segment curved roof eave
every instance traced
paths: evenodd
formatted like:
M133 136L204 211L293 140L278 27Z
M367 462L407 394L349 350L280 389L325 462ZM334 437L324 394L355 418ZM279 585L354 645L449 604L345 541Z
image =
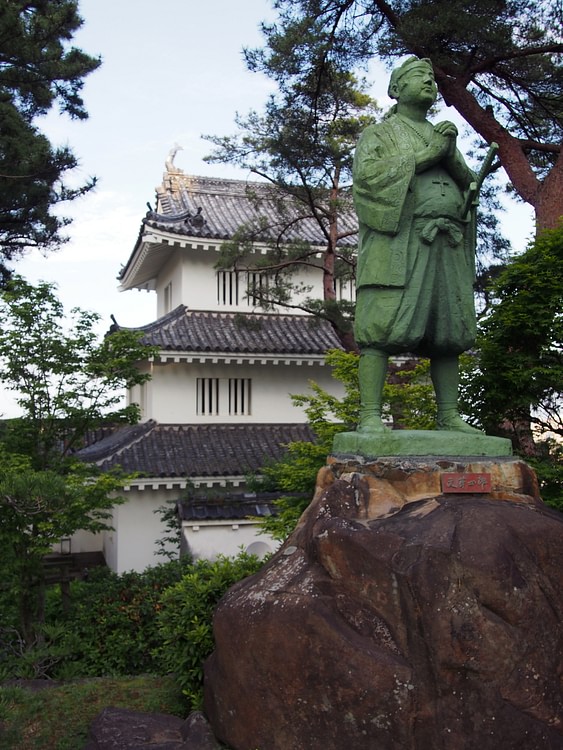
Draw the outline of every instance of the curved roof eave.
M212 246L216 251L222 242L232 239L239 231L244 230L254 237L258 247L272 242L287 243L304 241L323 249L326 238L307 206L289 194L282 194L272 186L260 183L192 176L178 172L173 175L167 174L162 185L157 190L158 212L151 208L143 219L137 240L129 259L118 274L121 289L142 288L153 288L158 269L167 259L167 246ZM349 209L341 214L340 225L349 234L341 240L341 247L352 248L357 244L357 221L351 203ZM154 255L158 250L158 262Z

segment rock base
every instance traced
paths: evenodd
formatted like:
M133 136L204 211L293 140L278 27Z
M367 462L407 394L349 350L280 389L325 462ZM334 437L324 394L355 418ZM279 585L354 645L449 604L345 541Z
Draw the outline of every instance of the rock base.
M216 741L203 714L194 711L185 720L166 714L152 713L148 714L121 708L110 707L103 710L92 723L89 730L89 740L83 750L219 750L219 745Z
M320 471L317 478L316 498L339 479L354 485L361 485L365 495L365 507L357 509L357 518L374 519L399 511L405 504L441 497L445 488L448 494L455 494L455 488L447 487L447 478L453 474L459 476L460 491L466 492L470 488L463 478L472 476L487 477L487 490L473 493L475 497L496 501L507 501L544 507L535 473L523 460L511 457L492 459L479 456L469 457L449 456L404 456L368 459L357 456L346 458L339 456L328 456L326 467Z
M332 457L319 474L316 494L292 536L259 573L231 588L217 609L214 624L216 650L206 664L205 707L215 735L236 750L298 750L321 747L325 750L452 750L478 750L563 748L563 711L561 703L563 591L563 516L542 505L534 474L522 461L450 458L397 458L378 461ZM489 473L491 491L477 494L442 492L442 473Z

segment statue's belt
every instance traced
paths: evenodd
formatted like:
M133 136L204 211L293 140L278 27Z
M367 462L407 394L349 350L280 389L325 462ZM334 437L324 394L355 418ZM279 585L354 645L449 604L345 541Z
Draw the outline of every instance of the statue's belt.
M448 244L452 247L458 246L463 241L463 232L455 223L448 219L444 218L435 218L426 222L420 234L421 240L426 244L431 244L434 240L439 232L445 234L447 239Z

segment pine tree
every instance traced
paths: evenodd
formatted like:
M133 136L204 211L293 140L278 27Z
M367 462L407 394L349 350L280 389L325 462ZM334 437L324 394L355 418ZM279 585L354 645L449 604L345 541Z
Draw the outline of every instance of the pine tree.
M38 127L38 120L57 104L60 112L74 119L85 119L87 115L81 95L84 78L101 64L99 60L68 44L82 24L78 11L78 3L72 0L37 0L31 3L20 0L0 0L0 284L7 279L10 262L35 246L45 250L55 250L65 239L61 232L70 221L54 210L61 202L75 199L92 188L96 180L90 178L83 186L70 188L63 183L66 174L77 166L77 159L69 148L53 146Z
M322 75L322 65L337 65L342 69L354 70L375 55L391 63L404 54L414 54L432 61L439 90L446 104L454 107L484 141L498 143L500 160L517 195L535 208L538 228L555 228L563 211L563 159L561 145L563 133L563 115L561 54L563 50L561 7L557 0L473 0L469 3L456 0L280 0L275 4L281 16L278 24L265 27L271 41L299 30L303 36L320 28L324 35L321 67L310 64L306 49L287 50L286 70Z

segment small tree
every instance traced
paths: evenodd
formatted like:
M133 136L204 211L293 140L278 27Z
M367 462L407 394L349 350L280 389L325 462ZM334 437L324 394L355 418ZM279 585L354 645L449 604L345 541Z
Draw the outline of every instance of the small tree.
M58 104L60 111L75 119L85 119L87 115L81 96L84 78L100 65L100 59L89 56L77 48L66 46L82 24L76 0L36 0L32 2L21 0L4 0L0 5L0 285L9 273L6 262L16 258L29 248L54 249L66 240L60 232L70 221L52 210L61 202L74 199L91 189L95 182L92 178L78 188L68 188L62 179L77 166L77 159L68 147L54 147L37 127L37 120Z
M123 388L147 381L149 376L139 371L137 363L151 356L155 349L141 344L139 332L119 330L99 341L94 329L99 316L76 309L72 311L70 319L65 320L63 306L57 298L52 284L42 283L35 287L16 275L0 294L0 314L4 323L0 333L0 381L15 393L24 416L4 422L0 445L0 558L3 563L3 588L18 600L21 635L27 645L31 643L42 620L45 583L42 559L57 541L81 529L94 532L106 529L112 506L121 501L114 495L126 479L109 473L97 476L95 470L79 463L73 456L93 429L122 422L134 422L138 417L138 406L121 406Z
M35 471L20 461L18 465L7 461L0 469L0 560L3 573L1 588L4 614L6 618L6 602L12 601L17 604L17 620L19 637L27 647L36 642L44 616L46 580L43 559L62 538L71 536L79 529L96 532L109 528L112 506L124 501L113 494L124 484L119 475L103 474L93 478L91 470L77 464L65 476L49 470ZM4 630L10 623L4 622L2 626Z
M511 438L518 452L528 456L541 455L534 438L549 434L563 438L563 274L563 223L560 228L541 233L522 255L515 258L500 274L491 291L494 302L490 313L481 323L474 369L470 372L464 393L468 406L486 431L493 434L502 434Z
M0 335L0 381L17 394L17 401L23 412L23 418L9 421L4 438L5 443L11 451L29 456L34 469L56 468L82 446L88 431L102 424L137 421L139 414L137 405L122 406L122 390L144 382L151 376L139 370L138 363L150 357L156 350L141 343L141 334L137 331L119 330L99 340L94 328L99 319L97 314L77 309L72 310L69 319L65 321L63 306L56 296L53 284L41 283L35 287L16 275L0 295L0 314L4 323Z

